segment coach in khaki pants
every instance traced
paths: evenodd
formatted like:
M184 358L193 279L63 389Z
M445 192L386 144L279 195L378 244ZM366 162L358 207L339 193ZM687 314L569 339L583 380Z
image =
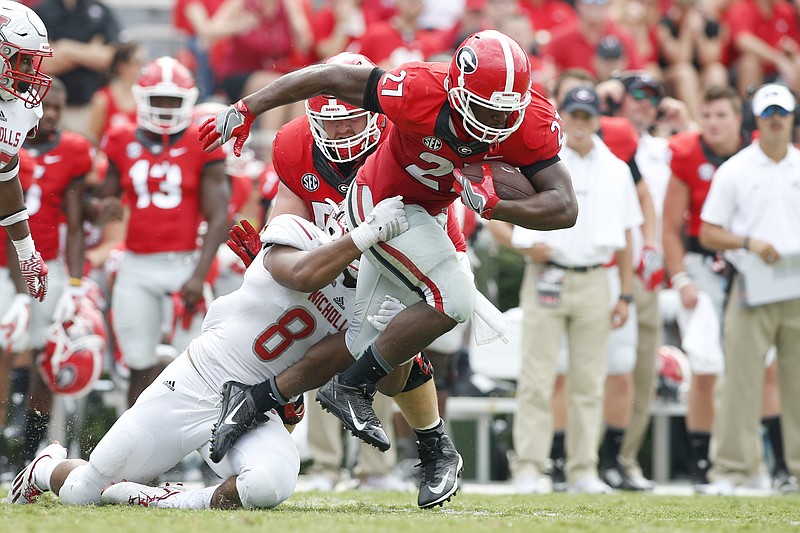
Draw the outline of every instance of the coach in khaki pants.
M632 177L626 164L615 157L595 134L599 125L599 98L592 87L576 87L566 94L561 110L566 141L560 155L571 174L579 205L578 219L574 227L558 231L541 232L514 227L511 243L529 258L521 290L521 305L523 310L522 365L517 392L518 407L513 430L517 458L514 465L514 486L518 493L547 492L549 488L545 476L553 434L551 399L557 368L558 352L566 332L570 349L567 376L567 399L568 405L566 477L569 491L587 493L611 492L611 488L597 478L598 446L602 421L603 386L606 373L606 344L610 327L624 325L632 295L631 228L641 224L642 217ZM610 306L608 275L603 266L615 256L620 267L622 297Z
M800 152L790 144L796 100L785 87L771 84L760 87L754 96L753 109L759 133L758 140L731 158L718 169L702 211L701 244L707 248L726 251L726 257L737 270L726 311L724 325L726 371L711 440L711 484L704 486L703 493L732 494L735 487L758 473L760 463L759 450L752 446L754 436L758 434L766 352L772 344L776 344L784 447L790 474L777 487L783 492L799 492L796 476L800 471L800 387L796 384L800 371L800 277ZM759 264L782 269L783 288L766 297L763 281L773 274L759 274Z

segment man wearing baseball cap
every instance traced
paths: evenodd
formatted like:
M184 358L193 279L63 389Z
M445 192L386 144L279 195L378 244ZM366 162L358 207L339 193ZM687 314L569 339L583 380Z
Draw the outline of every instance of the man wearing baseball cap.
M800 390L792 380L800 373L800 296L789 288L796 287L800 272L787 261L800 256L800 151L790 144L796 100L787 87L767 83L756 92L752 103L759 139L732 157L717 170L701 214L700 242L706 248L725 251L726 258L736 270L731 286L725 318L724 339L726 359L726 377L721 388L719 407L712 432L710 483L703 492L717 494L733 494L736 487L759 473L760 451L750 445L759 431L760 400L763 383L764 359L770 346L776 345L782 421L786 462L791 471L787 479L776 488L784 493L800 492L796 476L800 467L800 410L792 407L800 404ZM766 298L755 287L767 276L751 266L755 260L770 270L781 269L787 291Z
M603 394L607 362L605 347L611 329L620 327L627 321L632 287L631 228L642 224L642 216L629 167L612 154L595 133L599 127L600 101L593 87L577 86L567 92L559 109L566 139L559 155L570 171L579 205L579 214L575 226L562 230L543 232L514 227L510 244L526 257L527 263L520 298L523 311L522 365L517 392L518 410L527 416L515 417L513 434L517 459L513 467L514 487L518 493L548 492L553 489L545 475L553 434L553 417L551 402L562 340L566 336L569 346L569 360L565 369L569 385L567 395L566 483L570 493L609 493L613 489L598 477L598 446L603 417ZM617 285L622 289L611 296L608 273L604 267L614 257L620 266Z

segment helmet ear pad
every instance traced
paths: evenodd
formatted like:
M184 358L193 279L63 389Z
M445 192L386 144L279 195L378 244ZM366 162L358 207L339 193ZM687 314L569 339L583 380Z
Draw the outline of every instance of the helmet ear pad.
M450 105L462 119L464 128L476 140L489 143L502 142L521 126L525 111L531 100L531 65L527 54L518 43L506 35L494 30L486 30L472 35L463 41L452 58L445 83ZM505 125L490 124L476 116L475 110L478 105L490 112L506 114Z

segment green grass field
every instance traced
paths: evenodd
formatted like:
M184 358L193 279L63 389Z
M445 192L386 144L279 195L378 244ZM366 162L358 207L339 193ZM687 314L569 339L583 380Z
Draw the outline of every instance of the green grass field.
M466 531L595 532L665 532L800 531L800 497L693 497L622 494L591 496L558 494L543 496L491 496L472 494L459 495L443 508L423 511L416 508L414 493L382 493L349 491L336 493L297 493L277 509L269 511L188 511L117 507L70 508L62 505L48 494L32 506L12 506L0 503L0 532L95 533L123 533L136 531L226 533L282 531L339 533L363 531L378 533L398 532L411 533L462 533Z

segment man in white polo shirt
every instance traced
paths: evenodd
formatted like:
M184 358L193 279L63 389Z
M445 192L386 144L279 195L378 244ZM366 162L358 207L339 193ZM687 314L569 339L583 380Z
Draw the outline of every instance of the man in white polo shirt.
M753 437L758 434L765 358L770 345L776 344L784 444L787 464L793 476L800 472L800 397L800 390L795 382L800 373L800 287L800 150L790 145L796 101L789 90L781 85L769 84L758 89L753 100L753 110L759 135L758 140L732 157L717 170L701 214L700 243L708 249L723 250L737 271L732 283L724 324L726 371L711 440L711 483L704 492L718 494L733 494L735 487L758 473L761 451L752 447ZM798 492L797 479L782 485L782 492ZM780 279L781 290L768 290L776 277Z
M627 165L613 155L596 134L599 127L599 97L592 87L578 86L567 92L560 109L566 140L559 155L569 169L579 206L579 215L575 227L545 232L515 227L511 238L513 246L528 259L520 295L523 312L522 363L517 390L518 412L526 414L514 419L514 444L517 456L514 468L514 488L519 493L548 492L550 488L544 475L548 465L553 432L551 400L557 370L558 352L565 334L569 344L569 363L567 371L567 452L566 475L569 491L581 493L605 493L613 490L598 478L598 446L603 416L602 403L607 364L606 345L610 329L622 326L627 319L632 287L631 229L642 224L642 216L633 180ZM620 296L610 302L609 280L604 265L614 257L620 267Z

